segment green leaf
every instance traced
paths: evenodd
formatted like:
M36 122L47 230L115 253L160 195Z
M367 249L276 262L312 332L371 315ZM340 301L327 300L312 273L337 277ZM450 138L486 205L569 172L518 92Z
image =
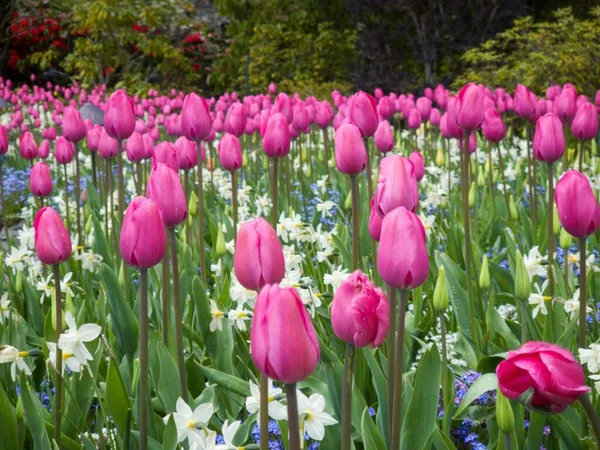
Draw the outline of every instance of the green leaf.
M579 435L572 426L570 422L566 420L563 415L548 415L546 417L553 431L557 433L566 445L564 448L571 450L581 450L582 447Z
M471 327L477 324L471 324L469 317L469 300L465 291L461 284L465 279L464 271L445 253L437 253L437 259L438 265L443 265L445 269L449 290L450 298L455 316L459 324L460 329L468 336L472 335Z
M131 409L130 401L122 378L115 360L111 357L109 364L106 381L106 393L105 400L107 409L120 433L125 433L127 422L127 417L128 413Z
M365 450L376 450L385 449L386 445L375 424L370 416L368 408L363 411L361 422L361 432L363 440Z
M110 266L114 268L113 257L114 250L110 250L102 225L99 219L94 215L92 215L92 220L94 231L94 249L96 253L102 256L104 262Z
M152 376L157 394L161 401L166 411L170 412L175 410L177 400L181 395L181 387L179 381L179 373L178 368L169 351L161 341L157 341L155 349L157 358L159 362L160 370L159 375L153 372Z
M530 422L529 429L527 435L527 450L539 450L542 444L544 428L546 423L546 417L542 414L538 413L534 411L531 411Z
M498 386L498 380L495 373L489 373L483 375L476 380L469 389L455 412L454 419L457 419L466 409L469 405L486 392L496 390Z
M28 428L31 432L34 443L34 448L37 450L45 450L50 449L51 445L44 422L40 404L37 400L35 394L32 389L28 384L26 376L22 373L20 378L21 396L23 402L23 406Z
M18 432L16 415L15 410L7 396L3 386L0 383L0 417L3 417L0 421L0 440L6 450L17 450L18 446Z
M429 437L436 427L437 413L441 381L441 360L436 346L434 345L424 355L416 371L413 394L405 416L403 422L402 445L403 449L422 449Z
M163 440L163 450L176 450L178 441L177 440L177 429L174 420L173 416L171 415L166 425Z
M457 450L454 444L449 437L449 436L444 433L437 427L436 427L432 435L432 442L437 450Z
M380 366L377 362L374 356L374 351L363 347L363 352L371 373L378 400L378 409L381 416L381 426L379 430L384 437L384 439L387 443L389 430L388 418L387 387L386 379Z
M198 368L203 375L210 381L229 391L244 397L251 396L248 382L244 381L237 377L196 363Z

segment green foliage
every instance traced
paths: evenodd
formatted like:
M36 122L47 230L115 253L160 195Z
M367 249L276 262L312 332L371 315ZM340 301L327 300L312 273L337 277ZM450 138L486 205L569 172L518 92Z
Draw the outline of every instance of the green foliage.
M527 17L516 20L513 27L499 34L493 39L486 41L480 46L467 51L462 58L466 68L461 76L455 80L454 86L459 87L470 81L474 81L492 86L501 86L512 90L519 83L525 84L537 93L542 93L548 85L555 83L563 84L568 82L572 83L581 91L589 95L594 95L600 76L600 7L591 10L589 18L584 20L577 19L570 8L559 9L554 14L554 21L536 23L532 17Z

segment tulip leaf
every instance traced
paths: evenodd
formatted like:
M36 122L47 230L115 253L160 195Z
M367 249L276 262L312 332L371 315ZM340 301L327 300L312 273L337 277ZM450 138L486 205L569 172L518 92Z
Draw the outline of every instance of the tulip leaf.
M248 383L237 377L212 368L206 367L197 363L196 364L199 370L206 378L206 379L231 392L244 397L250 396L250 389Z
M22 373L20 378L21 394L25 416L27 422L28 428L31 433L33 440L35 449L49 449L51 446L43 418L41 403L37 400L34 392L27 382L27 377Z
M26 303L28 315L27 320L28 318L29 323L36 331L41 336L44 326L44 316L39 299L40 297L39 290L37 293L29 282L25 279L22 280L23 286L23 295Z
M177 446L177 429L174 420L173 416L171 415L166 425L163 440L163 450L176 450Z
M436 346L434 345L425 353L417 369L414 379L414 387L412 397L403 420L402 447L405 449L422 449L428 438L437 426L437 414L441 382L441 375L442 369L440 357Z
M124 434L127 426L127 416L131 409L130 401L122 378L115 360L111 357L109 363L106 381L106 390L105 401L107 409L120 433Z
M172 356L167 348L161 341L157 341L154 349L156 352L156 358L159 362L160 370L159 374L153 373L152 376L157 394L161 401L166 411L170 412L175 410L177 400L181 395L181 387L179 383L179 373L178 368Z
M370 416L368 407L363 412L361 420L361 432L365 450L377 450L386 448L386 445L378 429Z
M113 257L113 251L110 250L102 225L99 219L94 215L92 215L92 219L94 231L94 252L102 256L104 262L110 266L114 268Z
M379 429L387 444L389 431L388 416L387 386L386 379L379 364L377 362L374 356L374 351L363 347L363 352L371 373L378 400L378 409L379 413L377 417L382 419L377 422L381 424Z
M539 450L543 442L543 437L544 429L546 422L546 417L542 414L538 413L534 411L531 411L529 427L527 435L527 450Z
M0 421L0 440L6 450L17 450L18 446L18 432L16 415L15 410L7 396L3 386L0 383L0 417L3 417Z
M498 380L495 373L482 374L475 382L474 382L465 395L458 407L454 415L454 419L456 419L465 411L467 407L483 394L486 392L496 390L498 386Z
M461 330L468 336L472 335L471 327L477 324L471 324L469 317L469 301L467 293L461 284L465 282L465 275L461 268L445 253L437 253L437 259L438 265L443 265L445 269L449 290L450 300L452 304L452 308Z
M447 434L443 433L437 426L431 436L433 444L437 450L456 450L456 447Z
M122 349L125 353L131 362L138 347L138 335L139 329L137 320L130 307L125 300L124 296L115 271L105 263L101 267L99 274L104 289L111 313L112 329Z
M340 254L344 263L345 267L352 267L351 261L352 257L350 252L346 246L342 241L336 234L331 234L336 247Z
M89 208L95 212L99 211L101 207L100 202L97 191L92 182L89 179L86 184L87 198L87 204Z
M565 418L564 414L558 415L553 414L546 416L546 418L553 431L557 433L565 444L563 448L567 448L570 450L581 450L582 447L579 435L572 426L572 423Z

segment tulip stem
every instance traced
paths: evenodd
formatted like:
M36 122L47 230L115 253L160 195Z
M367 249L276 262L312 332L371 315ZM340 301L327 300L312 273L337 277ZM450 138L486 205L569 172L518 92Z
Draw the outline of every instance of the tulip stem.
M98 189L97 175L96 160L96 151L90 149L91 156L92 172L92 181L95 189Z
M1 158L0 161L0 206L2 209L2 222L5 232L6 239L7 243L7 248L10 249L9 226L6 213L4 193L3 180L3 163Z
M472 338L474 342L478 342L476 315L475 312L475 299L472 292L472 248L469 205L469 158L468 137L463 138L463 151L461 152L461 187L462 197L463 219L465 239L465 258L467 291L469 307L469 314L472 330Z
M277 168L278 158L272 158L271 185L271 193L273 205L272 210L271 220L273 228L276 230L277 228L278 200L277 193ZM302 163L300 167L300 172L302 172ZM302 184L300 187L302 188Z
M392 430L391 449L396 449L400 448L401 438L402 416L402 382L403 372L405 321L405 317L407 294L407 290L399 290L399 314L397 338L396 344L394 384L394 393L392 423Z
M580 396L579 400L583 407L592 426L592 428L596 441L596 447L600 450L600 421L590 400L588 395L586 394Z
M548 269L549 291L550 296L554 296L555 292L554 261L554 252L555 248L554 243L554 232L553 230L554 226L553 222L554 218L554 178L553 174L554 168L553 164L549 162L548 167L548 210L547 214L548 218L548 227L547 234L548 241L547 245L548 251ZM552 312L550 312L550 316L553 316ZM554 325L551 320L551 325Z
M492 156L493 144L489 142L488 147L488 153L489 151L488 158L489 167L488 178L488 183L489 193L491 205L493 216L496 216L496 207L494 191L493 180L494 176L493 175L493 163Z
M182 313L180 301L179 272L178 265L176 236L174 227L169 227L168 230L171 254L171 260L173 276L174 298L175 329L176 349L182 398L187 403L188 394L187 387L183 344L182 329Z
M60 280L61 280L59 264L55 264L53 267L55 290L56 328L56 359L55 363L56 369L55 388L54 403L52 408L54 428L54 440L60 448L62 410L63 389L62 380L62 364L63 362L62 351L59 345L59 339L62 332L62 310L61 295Z
M352 213L352 270L357 270L359 267L360 240L359 219L359 190L358 181L356 175L350 175L351 185Z
M170 291L169 268L169 261L168 242L167 242L164 256L162 262L162 333L163 343L168 349L169 345L170 310Z
M63 165L64 171L65 195L66 218L66 224L67 230L70 230L70 208L69 203L68 186L68 182L67 169L66 164Z
M323 140L324 146L325 167L326 173L326 175L329 179L329 163L330 159L329 140L329 136L327 127L322 129Z
M285 384L286 397L288 414L289 438L289 450L300 450L300 436L299 419L296 386L295 382L290 384Z
M147 425L148 419L148 286L147 269L141 269L140 274L141 278L140 293L140 346L139 350L140 364L140 393L138 410L139 412L140 450L146 450L148 439Z
M504 436L505 443L504 448L504 450L512 450L512 438L511 434L507 433L502 433Z
M233 217L233 228L234 242L237 243L237 234L238 212L238 202L237 198L238 194L237 190L237 173L235 170L231 172L232 203Z
M347 343L344 363L344 367L342 391L342 409L341 432L341 450L350 450L351 446L352 424L351 425L352 411L352 385L355 349L354 345Z
M122 151L123 141L118 139L117 165L118 174L118 198L119 224L122 224L123 220L124 210L124 184L122 156Z
M507 216L510 221L510 204L505 173L503 172L505 171L503 157L501 149L499 144L497 144L497 148L499 159L499 163L500 173L502 178L503 190L507 211Z
M77 224L78 240L77 245L81 245L82 241L81 215L80 206L81 199L80 184L80 172L79 153L78 146L79 145L75 144L75 155L74 153L75 161L76 174L75 179L75 186L76 208L76 216ZM120 219L120 223L122 223L123 212L121 211Z
M451 421L447 419L451 416L451 412L449 409L451 405L451 401L450 397L451 389L449 384L448 373L447 348L446 345L446 332L444 312L439 312L440 330L442 361L442 394L444 415L443 424L443 429L444 433L448 434Z
M269 421L268 407L269 401L269 390L268 377L261 372L259 382L259 420L260 442L260 450L269 450L269 433L268 429ZM288 409L289 407L289 395L288 397ZM295 394L295 386L294 388L294 396Z
M522 321L521 328L521 345L524 345L527 341L527 329L528 313L527 304L525 301L521 301L521 323Z
M529 189L530 196L529 200L530 206L531 218L533 230L534 240L535 242L536 230L536 213L535 184L534 173L535 165L535 161L532 157L531 142L531 128L529 122L526 123L527 147Z
M392 286L388 286L389 321L389 326L387 342L387 385L388 419L388 444L391 437L391 424L393 416L394 385L395 371L394 356L395 358L396 328L397 321L396 316L397 312L395 290Z
M207 286L206 273L205 253L204 234L205 233L204 226L204 209L203 184L202 151L201 153L202 144L201 140L197 140L197 168L198 190L198 207L199 229L199 253L201 273L202 280L204 285Z
M370 200L373 196L372 173L370 157L369 146L369 140L366 136L363 140L367 158L366 159L367 182L368 192L368 197Z
M586 242L585 238L580 238L579 241L580 258L579 277L579 287L580 291L579 300L579 337L578 342L579 348L586 348L586 318L587 296L587 282L586 251Z
M584 140L580 140L579 143L579 171L582 172L583 170L583 158L585 146L585 144Z

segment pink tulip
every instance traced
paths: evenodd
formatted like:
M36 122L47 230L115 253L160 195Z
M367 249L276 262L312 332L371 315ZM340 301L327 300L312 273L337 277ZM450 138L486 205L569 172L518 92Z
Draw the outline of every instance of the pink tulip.
M509 399L516 400L529 389L533 390L533 395L528 406L552 413L561 413L581 396L586 394L591 390L586 384L583 368L569 351L559 346L545 342L530 341L517 350L508 352L508 358L498 365L496 371L501 392Z
M191 170L197 166L197 142L189 140L182 136L177 139L175 143L175 147L177 148L177 154L179 166L180 170ZM202 143L201 145L202 160L204 161L205 157L204 146Z
M590 140L595 138L598 132L598 112L595 106L588 102L581 105L573 119L571 126L573 135L577 140Z
M515 113L523 119L528 120L532 120L536 116L537 104L537 98L526 86L519 84L515 91L513 104Z
M506 126L500 115L493 109L487 109L484 114L484 121L482 125L482 131L484 136L488 141L496 143L504 139L506 135Z
M132 99L128 96L124 90L116 90L109 98L106 104L106 110L104 118L104 128L109 135L114 139L121 140L129 138L135 129L135 116L133 103Z
M118 143L116 139L112 138L106 131L105 128L101 128L100 138L98 142L98 152L101 158L105 159L109 159L117 156Z
M429 119L432 126L439 126L440 124L441 116L440 111L436 108L432 108Z
M90 151L97 151L102 130L100 126L95 125L88 131L87 136L87 146Z
M447 104L448 109L445 114L447 118L446 121L446 125L447 135L451 138L462 139L465 135L464 131L459 124L457 120L458 114L461 107L461 103L458 97L454 97L450 98Z
M482 123L484 118L483 99L484 98L482 89L474 83L469 83L460 90L457 97L460 105L456 115L456 122L464 131L475 131Z
M181 116L181 126L183 134L186 138L192 141L201 140L205 140L211 132L212 126L212 120L210 114L210 109L205 99L194 93L191 93L185 97L183 104Z
M233 172L237 170L242 166L243 160L239 138L232 134L226 133L219 142L218 149L220 162L223 168L228 171Z
M368 226L370 235L373 240L378 241L380 240L381 228L382 218L377 211L375 203L375 197L372 197L370 205L370 213Z
M167 227L175 227L186 219L187 215L187 204L184 191L177 171L165 164L158 162L153 164L151 172L148 181L146 195L162 210L164 225Z
M579 238L584 238L593 233L600 227L600 207L596 199L592 188L587 177L578 171L574 170L568 170L561 178L556 186L555 193L555 199L558 215L560 222L567 232L573 236Z
M537 120L533 143L533 154L538 160L549 163L553 163L562 157L565 149L565 142L562 123L558 117L553 113L548 113Z
M291 100L288 95L282 92L283 93L278 94L275 100L273 108L273 113L281 113L287 120L288 124L292 122L293 118L293 109L292 105Z
M32 166L30 174L30 189L33 195L37 197L48 197L52 191L52 180L49 167L44 161L40 161Z
M51 265L59 264L69 259L72 250L72 246L69 234L60 216L55 210L50 207L45 207L39 210L34 220L35 244L35 248L38 259L44 264ZM40 162L35 165L44 164L46 163Z
M331 121L332 116L332 112L328 102L323 102L318 105L316 112L316 122L319 128L323 129L329 126Z
M67 164L71 162L75 153L75 148L73 143L69 141L63 136L59 136L56 142L55 149L55 155L56 161L60 164Z
M287 384L296 383L305 379L314 371L320 358L320 350L317 336L310 317L295 288L281 288L277 285L271 284L264 287L258 296L251 325L250 339L252 350L252 359L259 371L270 378Z
M268 87L268 90L269 94L273 94L276 93L277 88L275 83L271 82Z
M408 159L413 163L416 178L417 182L421 181L425 173L424 163L424 159L422 155L419 151L415 150L410 154Z
M38 155L37 153L38 158L43 159L47 159L49 155L50 151L50 141L47 139L43 139L38 148Z
M19 147L20 153L23 158L28 160L32 160L36 158L37 154L37 145L33 136L31 132L27 131L25 133L21 134L20 138Z
M132 266L147 269L153 267L162 260L166 250L166 234L161 210L153 201L139 195L130 204L125 212L120 237L120 252L125 262Z
M145 151L144 147L144 143L142 135L135 130L132 135L127 139L126 144L126 155L129 161L134 162L138 162L143 160Z
M386 153L394 149L394 134L392 128L390 124L387 120L380 121L377 129L374 135L374 140L376 148L382 153Z
M378 103L377 108L378 113L385 119L388 119L393 116L394 112L395 112L393 103L389 97L381 97Z
M271 158L275 158L287 155L289 153L291 140L289 128L289 124L285 116L281 113L274 113L263 125L263 129L261 133L263 137L262 141L265 154Z
M293 108L293 117L292 124L293 128L299 132L307 133L310 124L310 118L307 111L306 106L302 103L297 103Z
M240 103L234 103L229 109L226 116L225 121L225 131L236 136L241 136L244 132L245 127L246 123L246 113L244 105Z
M177 152L177 148L171 142L163 141L155 146L152 153L153 163L161 163L166 165L176 171L180 170L179 169L179 164Z
M426 97L421 97L416 100L415 106L417 110L418 110L423 121L428 121L432 110L432 103L430 99Z
M427 278L429 270L429 261L427 251L425 230L418 216L401 206L388 213L383 219L377 258L377 266L382 278L388 285L397 289L411 289L422 285Z
M577 110L576 100L577 96L576 91L569 88L565 88L554 100L554 108L556 115L560 118L563 123L571 123L576 114Z
M367 161L367 152L366 152L360 129L352 123L348 122L341 125L337 130L334 137L335 145L335 159L337 168L343 173L350 175L355 175L361 172L365 169Z
M6 128L0 124L0 155L3 155L7 153L9 148L9 144L7 135L6 130Z
M382 290L376 287L362 271L356 270L336 290L332 300L331 319L333 330L337 337L347 343L359 347L379 347L385 340L389 326L389 314L387 297Z
M268 222L261 218L242 224L238 234L234 257L234 271L239 282L247 289L258 291L266 284L277 284L282 280L285 274L285 263L282 248L275 231Z
M355 124L359 129L363 137L372 137L378 126L377 103L374 97L362 91L359 91L351 97L348 102L349 108L349 112L348 116L351 122Z
M419 128L421 126L422 122L422 118L420 113L418 109L414 108L412 108L409 113L407 121L408 128L415 130Z
M417 179L414 164L407 158L397 155L389 155L382 159L380 164L378 182L375 194L375 208L382 218L395 209L402 206L411 211L415 211L418 205L418 196Z
M86 127L81 117L79 110L70 106L65 109L63 116L63 124L62 129L63 135L69 142L76 143L86 137L87 131Z

